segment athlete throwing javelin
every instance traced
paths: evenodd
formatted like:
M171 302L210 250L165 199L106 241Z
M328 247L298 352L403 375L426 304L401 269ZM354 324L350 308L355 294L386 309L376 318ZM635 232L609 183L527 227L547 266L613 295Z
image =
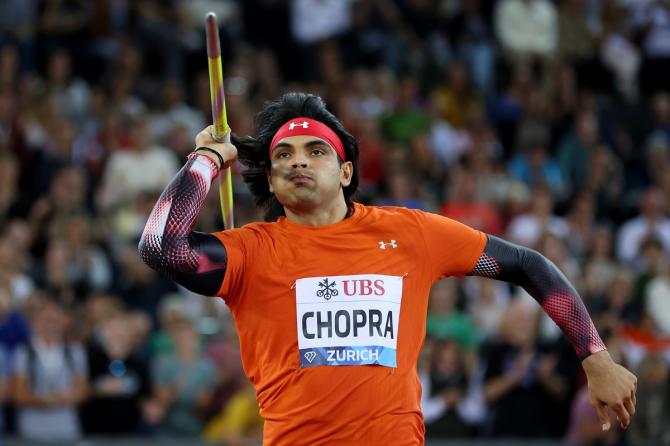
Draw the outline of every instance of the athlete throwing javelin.
M196 136L194 153L162 194L147 223L138 250L146 263L196 293L222 297L231 310L239 335L244 371L254 385L264 425L264 445L423 445L424 427L420 405L421 389L415 365L424 339L429 291L434 282L448 276L478 275L514 283L529 292L565 333L581 360L587 376L591 400L605 428L609 429L608 407L614 411L622 427L627 427L635 410L636 377L612 361L576 291L554 264L535 251L518 246L438 215L402 208L365 206L351 200L358 184L356 142L318 96L293 92L266 104L257 117L257 136L216 142L207 128ZM248 169L242 174L258 205L265 208L267 221L211 234L192 232L193 224L220 169L238 158Z

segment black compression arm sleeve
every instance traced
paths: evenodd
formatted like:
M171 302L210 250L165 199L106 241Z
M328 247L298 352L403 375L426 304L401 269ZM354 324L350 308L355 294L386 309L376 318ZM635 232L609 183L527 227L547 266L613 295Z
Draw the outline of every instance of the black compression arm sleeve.
M201 155L192 154L186 164L164 190L155 206L145 226L139 246L140 257L152 268L166 274L185 287L197 293L205 295L215 295L222 284L227 264L227 254L224 246L215 236L191 231L195 220L203 205L212 181L218 173L217 167L207 158Z
M506 241L488 234L487 245L470 275L487 277L509 282L522 287L541 305L544 310L562 330L573 346L578 356L583 359L591 354L606 349L578 293L559 269L549 260L538 252Z

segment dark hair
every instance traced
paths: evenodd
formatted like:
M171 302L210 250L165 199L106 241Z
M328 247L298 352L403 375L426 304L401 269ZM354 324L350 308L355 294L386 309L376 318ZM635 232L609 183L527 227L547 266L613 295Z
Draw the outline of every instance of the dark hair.
M274 221L280 216L285 215L283 207L274 194L270 192L267 176L270 166L269 146L274 135L283 124L296 117L307 117L321 122L333 130L341 140L347 160L353 162L353 175L350 184L343 189L344 197L347 204L351 202L352 197L358 188L358 145L354 137L346 131L342 124L327 108L323 100L318 96L297 92L293 92L282 95L279 99L266 102L255 118L257 136L250 136L240 137L232 134L232 141L238 151L238 159L247 169L241 173L244 180L254 198L255 204L265 209L265 221Z

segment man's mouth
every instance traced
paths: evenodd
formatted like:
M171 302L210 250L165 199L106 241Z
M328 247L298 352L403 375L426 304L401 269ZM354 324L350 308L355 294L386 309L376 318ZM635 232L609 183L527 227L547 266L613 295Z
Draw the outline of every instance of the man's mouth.
M289 177L289 181L291 181L295 183L304 183L308 181L311 181L312 179L310 176L302 174L295 174L290 176Z

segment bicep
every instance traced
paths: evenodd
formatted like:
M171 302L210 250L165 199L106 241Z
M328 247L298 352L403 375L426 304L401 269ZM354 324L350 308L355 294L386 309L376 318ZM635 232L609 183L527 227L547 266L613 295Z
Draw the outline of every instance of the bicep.
M477 262L472 270L468 275L486 277L506 281L518 285L523 286L528 270L529 263L531 263L531 267L547 267L544 263L548 261L536 252L530 249L507 241L491 235L487 235L487 239L485 247Z

